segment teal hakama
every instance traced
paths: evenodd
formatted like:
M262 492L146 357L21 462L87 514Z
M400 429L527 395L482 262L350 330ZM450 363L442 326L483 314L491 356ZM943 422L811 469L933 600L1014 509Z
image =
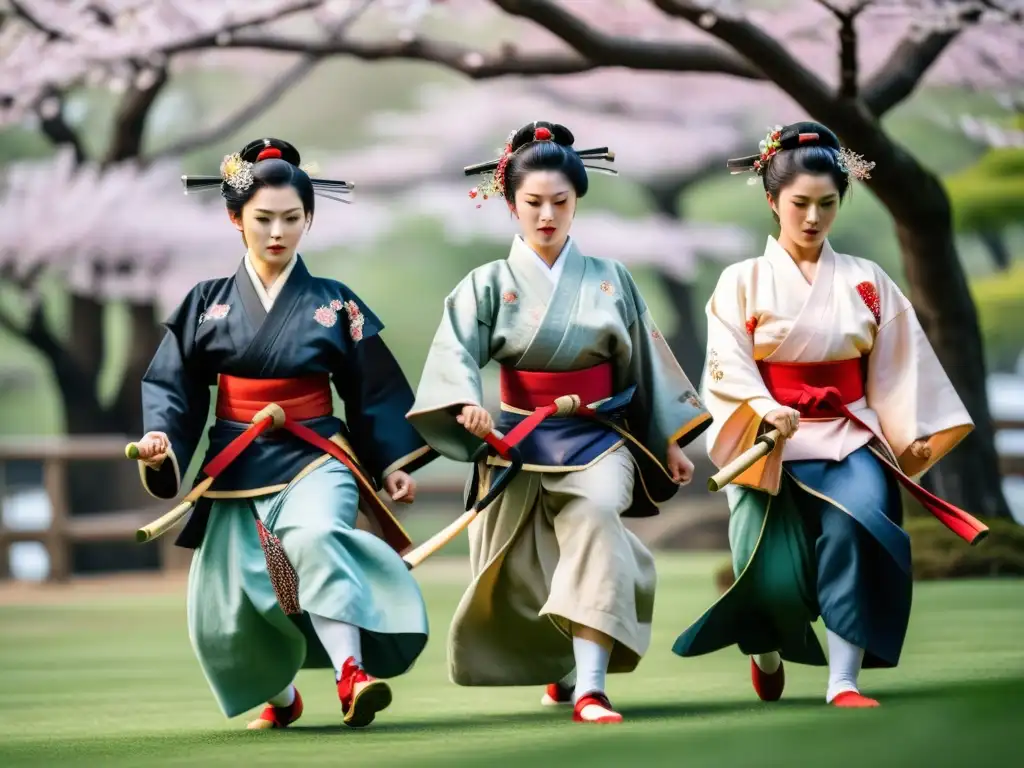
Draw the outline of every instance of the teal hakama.
M371 532L355 529L358 494L351 472L333 458L281 492L252 499L220 499L213 503L204 541L193 559L188 586L188 622L190 639L206 677L224 713L231 718L261 704L291 684L300 668L332 668L331 661L316 635L306 613L294 620L280 608L268 574L265 557L253 518L254 512L268 529L279 538L298 575L300 603L305 611L360 627L364 668L376 677L390 678L408 671L427 643L428 633L427 613L419 586L402 561L384 541Z

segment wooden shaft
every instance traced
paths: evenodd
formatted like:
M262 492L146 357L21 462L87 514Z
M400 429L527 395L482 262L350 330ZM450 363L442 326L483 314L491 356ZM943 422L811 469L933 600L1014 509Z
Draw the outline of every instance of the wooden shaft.
M427 558L445 546L463 531L471 523L478 513L475 508L463 513L460 517L409 553L403 558L410 569L419 565Z
M201 482L185 499L171 510L153 522L137 530L135 539L139 543L144 543L159 537L175 526L192 508L196 500L210 487L215 478L209 477Z
M754 445L717 472L708 481L708 491L716 492L722 489L754 464L773 450L780 439L781 435L778 429L774 429L756 438Z

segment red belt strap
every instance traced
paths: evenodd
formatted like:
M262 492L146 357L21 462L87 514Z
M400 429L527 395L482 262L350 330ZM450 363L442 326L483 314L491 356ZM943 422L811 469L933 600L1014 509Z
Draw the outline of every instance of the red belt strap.
M864 396L862 357L835 362L804 364L758 362L758 366L766 386L774 399L781 405L796 409L804 416L811 418L845 418L872 433L870 428L846 406ZM988 527L968 513L929 492L911 479L895 464L884 457L885 464L907 490L930 512L952 531L971 544L975 543L987 534Z
M546 419L552 416L570 416L593 417L596 412L585 405L612 396L612 368L610 363L603 363L586 369L562 372L546 372L524 371L505 366L500 368L500 387L502 403L518 409L532 411L501 439L493 431L483 439L503 458L508 459L508 450L522 441Z
M340 446L300 423L298 421L328 415L333 412L329 384L327 375L294 379L245 379L223 375L219 377L217 412L218 417L236 421L250 421L269 403L277 403L285 413L284 421L277 426L338 460L354 474L361 495L371 508L381 507L381 503L374 490L366 481L363 472ZM275 426L271 415L258 420L233 440L201 469L207 477L216 478L250 446L256 438ZM390 545L400 551L410 544L407 536L388 515L379 515L378 519L385 539ZM257 396L267 396L268 400L258 401Z

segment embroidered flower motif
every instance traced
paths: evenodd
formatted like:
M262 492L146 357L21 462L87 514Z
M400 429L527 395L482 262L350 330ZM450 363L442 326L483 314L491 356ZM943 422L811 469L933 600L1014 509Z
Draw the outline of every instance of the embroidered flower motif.
M653 329L651 332L651 337L656 340L660 340L664 338L662 334L659 329Z
M518 294L514 291L507 291L502 294L502 299L503 303L508 304L515 304L518 300Z
M349 323L349 332L353 341L358 341L362 339L363 335L363 328L365 321L365 317L354 300L351 300L342 304L348 315Z
M758 318L755 316L751 316L746 322L746 330L749 335L753 336L755 331L758 324Z
M600 284L600 289L604 292L609 295L614 295L615 291L615 288L613 284L606 280Z
M342 310L344 306L343 302L338 299L330 300L329 307L337 312Z
M221 319L227 316L230 310L230 305L226 304L216 304L218 305L213 305L200 315L199 320L199 325L203 324L207 320L212 320Z
M694 392L689 392L685 394L683 399L684 401L695 408L700 409L704 408L700 400Z
M711 376L714 381L721 381L724 377L724 372L722 371L716 350L712 349L709 352L708 365L708 369Z
M876 323L880 323L881 314L880 299L877 291L874 285L868 281L864 281L857 285L856 289L862 300L872 313L875 319Z
M327 306L322 306L314 311L314 318L316 322L327 328L333 327L337 321L337 314L334 310Z

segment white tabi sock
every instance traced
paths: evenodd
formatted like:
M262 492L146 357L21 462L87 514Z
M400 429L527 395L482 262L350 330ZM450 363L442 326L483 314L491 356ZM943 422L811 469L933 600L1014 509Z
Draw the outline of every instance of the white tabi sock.
M864 655L864 651L826 628L830 671L828 688L826 694L826 702L831 703L833 699L841 693L848 691L859 692L857 680Z
M576 680L573 698L574 703L583 696L589 693L605 691L605 681L610 652L597 643L583 638L573 636L573 647L576 666Z
M577 679L576 670L573 669L559 681L559 685L567 689L571 689L575 687Z
M276 707L288 707L295 701L295 689L293 684L289 684L282 692L273 697L268 700L268 703Z
M336 671L336 676L340 676L343 665L349 657L354 657L356 664L362 665L360 631L358 627L347 623L327 618L310 612L310 617L314 630L328 654Z
M758 668L766 674L770 675L775 673L781 665L781 655L777 652L769 652L771 653L759 654L754 657L755 662Z

